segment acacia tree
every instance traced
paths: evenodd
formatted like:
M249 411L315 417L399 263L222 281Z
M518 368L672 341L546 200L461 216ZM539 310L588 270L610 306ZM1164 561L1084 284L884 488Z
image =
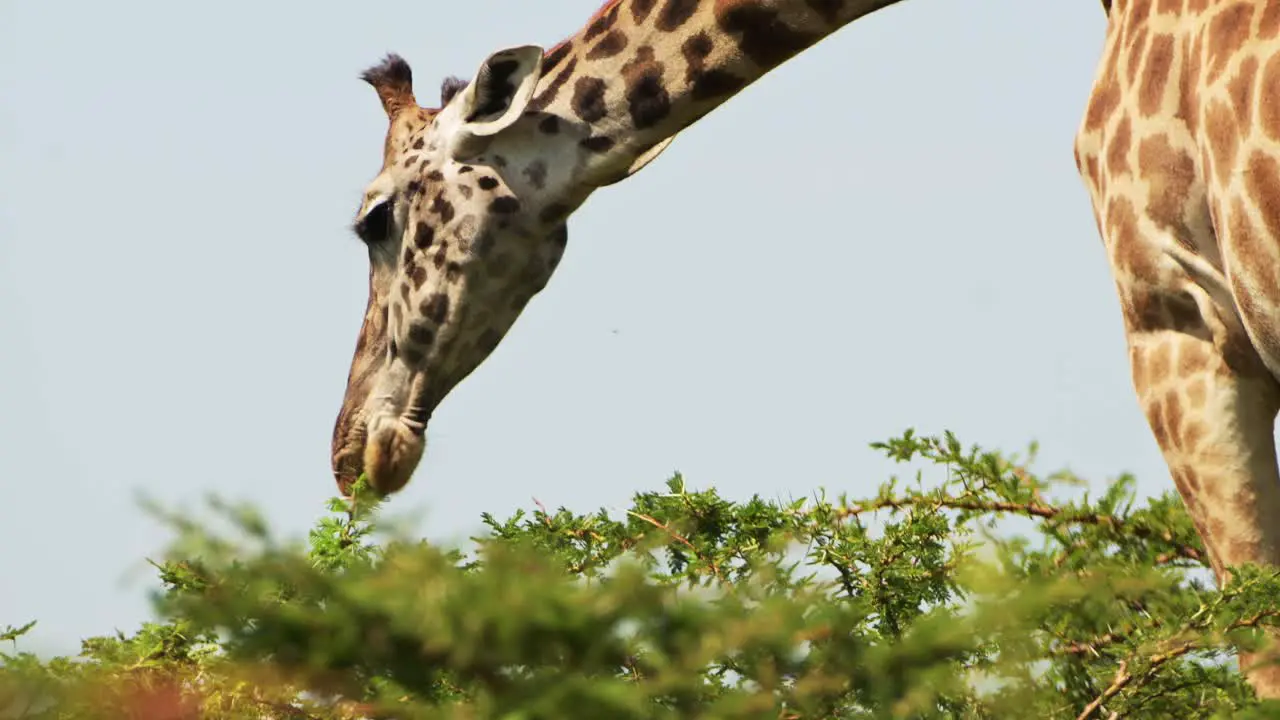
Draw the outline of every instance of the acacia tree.
M351 504L334 499L305 542L276 539L253 509L214 504L236 529L220 535L182 515L163 514L177 538L157 567L164 589L154 597L158 618L135 633L85 640L79 657L45 659L17 650L0 656L0 715L35 718L829 718L1280 718L1280 704L1257 702L1235 665L1235 648L1258 649L1262 627L1276 623L1280 581L1274 571L1242 566L1227 589L1214 587L1202 544L1176 495L1136 502L1130 476L1117 478L1098 496L1067 497L1080 482L1067 472L1038 477L1024 460L961 445L954 436L920 437L911 432L875 446L914 472L911 482L891 478L872 497L730 501L712 489L692 490L678 474L660 490L637 493L623 516L536 508L503 520L484 515L485 533L466 548L441 547L380 526L381 504L362 489ZM0 635L17 642L30 625Z

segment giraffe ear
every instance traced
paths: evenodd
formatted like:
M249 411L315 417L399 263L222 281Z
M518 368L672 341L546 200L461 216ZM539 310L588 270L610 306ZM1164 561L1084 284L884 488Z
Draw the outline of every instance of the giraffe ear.
M457 104L461 124L450 152L456 158L480 152L488 143L488 139L510 126L521 117L530 101L541 73L543 50L539 46L528 45L502 49L490 55L481 65L474 78L453 100Z

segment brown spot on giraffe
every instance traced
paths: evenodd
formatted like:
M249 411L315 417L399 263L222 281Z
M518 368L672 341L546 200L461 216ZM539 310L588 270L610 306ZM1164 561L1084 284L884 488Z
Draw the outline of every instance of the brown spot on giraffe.
M660 31L667 33L673 32L679 29L691 19L699 4L699 0L666 0L653 25Z
M1101 172L1101 163L1097 156L1090 156L1083 159L1083 174L1087 177L1091 179L1095 186L1103 187L1106 181Z
M421 221L417 224L414 236L414 246L421 250L425 250L431 246L434 240L434 230L431 225Z
M1258 227L1241 198L1235 198L1230 211L1230 231L1227 242L1232 256L1236 259L1231 280L1233 288L1240 288L1237 301L1244 319L1253 332L1253 343L1262 352L1273 358L1280 358L1280 326L1267 320L1276 316L1275 310L1280 304L1280 241L1280 185L1280 164L1275 157L1255 152L1247 163L1245 187L1263 221L1263 227ZM1243 338L1232 337L1228 346L1231 365L1257 373L1252 345L1245 343Z
M1267 3L1263 8L1259 21L1258 34L1261 39L1273 39L1280 35L1280 6L1275 3Z
M763 5L756 0L715 0L715 16L721 30L736 39L741 52L762 69L772 69L817 41L822 35L817 31L791 27L783 21L776 9Z
M586 56L587 60L597 60L614 57L622 52L627 47L628 41L626 34L617 30L611 30L593 46Z
M638 25L644 22L657 4L657 0L633 0L630 5L633 21Z
M706 100L729 95L741 89L745 84L744 80L726 72L712 68L708 69L706 61L714 48L714 43L707 32L699 31L689 36L681 45L681 53L686 63L685 80L690 85L692 97L698 101Z
M1270 56L1261 73L1257 90L1259 97L1272 100L1258 102L1259 125L1269 139L1280 142L1280 103L1276 103L1273 99L1280 96L1280 54Z
M1194 158L1186 152L1173 146L1165 135L1157 135L1144 139L1139 146L1137 155L1140 174L1149 179L1148 215L1153 223L1171 233L1176 240L1185 247L1193 248L1195 244L1187 220L1191 189L1194 183L1197 169Z
M1175 39L1171 35L1161 34L1153 38L1147 53L1145 68L1139 84L1138 103L1139 112L1144 116L1152 116L1158 112L1165 100L1167 87L1173 67Z
M1183 425L1183 406L1177 390L1169 390L1166 394L1165 400L1163 404L1164 420L1165 425L1170 433L1179 433Z
M1218 11L1211 20L1206 31L1208 64L1205 80L1212 84L1226 69L1228 64L1236 51L1250 38L1254 7L1249 4L1240 2L1228 6Z
M1241 61L1239 68L1227 86L1228 95L1238 123L1243 128L1252 127L1254 122L1252 104L1254 95L1253 88L1258 69L1258 62L1256 58L1250 57Z
M1152 4L1151 0L1131 0L1125 14L1128 17L1141 21L1149 17L1152 13ZM1132 36L1125 39L1125 44L1130 45L1140 44L1141 41L1137 38ZM1133 23L1140 28L1145 29L1145 23Z
M1280 236L1280 163L1275 156L1255 151L1249 158L1244 176L1246 189L1265 225L1265 232L1258 232L1240 198L1233 207L1232 241L1235 255L1240 258L1239 270L1274 267L1277 257L1277 240ZM1262 284L1260 289L1265 297L1276 299L1280 297L1280 274L1273 272L1252 273Z
M1133 202L1123 197L1115 197L1109 205L1106 217L1106 225L1111 239L1112 261L1116 268L1131 276L1149 276L1154 270L1153 259L1150 251L1145 245L1138 226L1139 221L1137 211Z
M446 281L450 283L457 283L462 277L462 269L460 264L456 262L450 262L446 264L445 275Z
M682 43L681 52L686 62L687 66L685 77L686 82L691 83L695 82L698 77L706 72L706 60L714 48L713 42L708 34L703 32L693 34Z
M583 37L584 41L589 42L600 35L610 30L616 24L619 8L619 2L609 2L600 8L593 20L589 22Z
M622 74L626 87L626 93L632 125L638 129L647 129L659 123L669 115L671 108L671 102L663 81L664 64L656 60L653 48L645 45L637 50L633 59L622 67Z
M425 268L420 265L415 263L409 269L410 276L415 290L420 289L427 279L427 272Z
M605 89L605 82L599 78L593 77L581 77L575 82L572 105L573 109L580 120L587 123L597 122L606 116L607 110L604 103Z
M1118 122L1108 141L1106 156L1108 174L1113 177L1123 176L1130 173L1129 158L1132 142L1131 120L1125 115Z
M1177 88L1176 109L1174 115L1174 120L1185 124L1189 132L1193 137L1198 134L1199 120L1199 98L1198 91L1199 73L1199 64L1189 63L1186 59L1194 54L1191 37L1184 37L1179 40L1178 45L1182 53L1183 62L1180 71L1177 76Z
M1151 431L1158 445L1162 448L1169 446L1169 434L1165 422L1163 410L1163 397L1151 393L1143 403L1143 410L1148 420ZM1150 368L1143 371L1150 377Z
M1104 122L1110 118L1120 102L1120 87L1113 75L1107 75L1100 81L1101 85L1090 98L1087 107L1085 125L1086 129L1093 131L1101 128Z
M573 42L564 42L550 50L544 57L542 65L542 74L547 77L568 57L573 49Z
M443 191L436 193L433 199L430 208L430 212L438 214L442 223L450 223L454 217L456 212L453 204L444 198Z

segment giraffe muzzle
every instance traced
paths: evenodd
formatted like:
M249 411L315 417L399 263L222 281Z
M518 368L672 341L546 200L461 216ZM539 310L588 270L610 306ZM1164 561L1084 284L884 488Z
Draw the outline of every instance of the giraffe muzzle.
M425 425L399 417L380 418L376 417L372 420L363 452L363 467L370 486L384 497L399 491L407 485L422 458L425 448Z

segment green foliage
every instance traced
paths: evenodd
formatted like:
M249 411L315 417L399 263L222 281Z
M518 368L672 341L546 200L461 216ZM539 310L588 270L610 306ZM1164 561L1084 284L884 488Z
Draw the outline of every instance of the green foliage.
M1280 718L1280 708L1257 701L1237 669L1233 648L1257 649L1276 619L1280 577L1253 567L1239 568L1224 591L1214 585L1203 546L1176 495L1136 503L1131 477L1120 477L1095 498L1052 499L1055 490L1081 484L1067 473L1040 478L1015 458L962 446L953 436L919 437L910 432L876 447L915 472L912 481L890 480L873 497L732 501L673 476L660 491L638 493L623 516L538 507L504 520L483 516L486 533L469 548L442 548L380 525L381 503L361 486L352 502L334 499L304 544L277 539L253 509L214 504L236 531L220 535L181 516L162 514L178 536L158 569L165 590L154 598L160 619L133 634L87 639L78 658L41 659L29 653L0 654L0 711L31 718L180 717L235 718L861 718ZM17 641L29 625L0 632L0 640Z

